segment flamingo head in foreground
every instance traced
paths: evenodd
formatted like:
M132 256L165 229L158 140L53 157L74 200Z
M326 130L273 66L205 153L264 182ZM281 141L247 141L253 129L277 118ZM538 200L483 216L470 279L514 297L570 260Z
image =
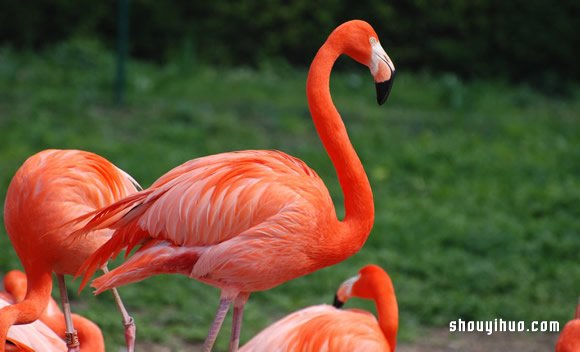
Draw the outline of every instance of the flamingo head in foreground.
M381 105L386 102L391 90L395 75L395 68L392 61L379 42L378 36L372 27L366 22L359 20L354 20L345 23L335 29L329 38L329 42L334 37L338 39L334 41L342 49L344 53L360 63L368 67L375 80L378 104Z
M376 277L380 277L383 281L387 276L383 269L375 265L367 265L360 270L359 274L344 281L340 286L335 296L333 306L340 309L350 298L355 297L372 300L375 299L376 292L375 288L379 282ZM392 288L392 283L390 285Z

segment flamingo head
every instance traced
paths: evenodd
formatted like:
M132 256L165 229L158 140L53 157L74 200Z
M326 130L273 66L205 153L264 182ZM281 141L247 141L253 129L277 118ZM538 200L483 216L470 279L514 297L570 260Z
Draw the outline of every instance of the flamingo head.
M353 20L344 23L335 29L331 34L327 42L336 47L341 51L358 62L368 67L375 80L378 104L381 105L387 100L391 90L395 75L395 68L392 61L381 45L375 31L367 22L359 20Z
M340 308L352 297L356 297L366 299L373 299L375 286L378 282L376 278L378 276L383 278L388 276L383 269L376 265L367 265L360 270L358 275L355 276L344 281L340 286L336 293L333 305L338 308Z

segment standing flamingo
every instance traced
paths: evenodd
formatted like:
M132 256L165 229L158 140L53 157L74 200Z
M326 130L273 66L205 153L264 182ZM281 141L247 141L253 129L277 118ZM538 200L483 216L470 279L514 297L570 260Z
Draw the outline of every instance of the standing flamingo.
M76 314L72 314L73 325L78 332L78 337L82 351L97 352L104 352L105 348L103 336L99 327L94 323L88 319ZM37 321L41 321L53 331L64 341L65 337L65 319L63 314L55 300L50 297L48 305ZM18 303L24 300L27 289L27 283L26 274L18 270L12 270L5 275L4 280L4 285L6 292L12 296L13 303ZM57 350L62 351L63 347Z
M381 268L375 265L367 265L360 270L358 275L345 281L337 291L334 307L327 305L312 306L293 313L283 318L262 331L241 348L239 352L267 351L290 352L346 351L351 352L357 351L366 352L394 352L396 345L396 337L398 329L398 307L394 287L388 274ZM378 321L371 313L360 310L343 310L339 309L350 297L356 297L374 300L378 317Z
M71 351L78 350L78 339L73 327L63 274L75 274L82 262L111 236L112 231L108 230L97 231L80 239L69 239L69 234L77 229L83 224L70 222L81 215L110 204L137 191L134 180L128 175L103 158L93 153L75 150L46 150L29 157L16 173L8 188L4 210L4 219L7 232L25 270L28 282L26 295L21 302L0 309L0 352L4 352L4 343L8 329L15 324L25 324L37 320L47 306L51 295L52 285L52 272L57 273L66 321L66 339ZM114 292L126 328L125 333L129 349L132 352L135 336L135 328L132 319L127 313L120 300L118 293Z
M559 337L556 346L556 352L580 352L580 297L576 309L574 319L570 321L566 324Z
M141 280L156 274L169 273L183 274L221 289L219 308L204 345L205 352L211 350L231 302L234 306L230 351L237 351L244 305L251 292L269 289L287 281L340 262L357 252L365 243L374 222L374 208L371 187L360 160L350 142L344 125L332 101L329 90L329 82L332 65L342 53L369 67L377 86L377 100L382 105L389 94L395 69L390 59L379 43L376 33L368 23L355 20L343 24L333 31L314 59L307 79L307 97L315 127L335 167L344 194L345 216L342 221L338 220L329 192L318 175L302 161L279 151L253 150L225 153L195 159L178 166L161 177L149 188L94 213L81 217L80 222L92 217L85 227L74 234L106 228L116 229L114 236L85 262L79 274L84 273L83 287L98 267L125 248L127 253L137 245L143 245L127 262L92 282L97 294L105 290Z

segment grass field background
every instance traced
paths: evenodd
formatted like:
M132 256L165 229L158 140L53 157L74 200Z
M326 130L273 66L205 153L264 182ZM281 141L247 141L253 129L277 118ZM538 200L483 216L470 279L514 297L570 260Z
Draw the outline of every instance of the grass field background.
M385 106L376 106L372 77L366 68L340 63L344 70L332 76L332 94L371 181L375 196L376 222L369 240L359 254L340 264L253 295L247 306L242 333L242 343L277 318L304 306L330 302L338 285L366 263L378 263L390 273L399 297L401 340L417 339L424 327L445 326L453 319L559 320L563 323L571 318L580 290L580 93L577 89L565 97L546 97L529 88L490 81L463 82L453 75L409 74L393 52L392 56L399 70L391 96ZM304 160L319 173L330 189L338 211L342 214L342 195L332 167L311 123L305 96L306 72L274 61L256 69L199 67L183 59L163 67L137 62L130 62L126 105L119 107L112 103L113 58L94 41L71 41L35 55L0 48L0 196L3 200L12 175L27 157L45 148L78 148L101 154L134 176L145 187L171 168L187 160L209 154L242 149L280 149ZM167 344L176 350L203 341L218 305L218 290L181 276L162 276L121 288L121 295L138 323L138 342ZM87 290L77 297L78 281L69 288L74 310L91 318L103 328L109 349L123 345L122 328L110 293L95 297ZM0 231L0 274L21 266L2 227ZM221 349L226 348L230 326L227 319L218 342ZM371 304L352 301L348 305L373 309Z

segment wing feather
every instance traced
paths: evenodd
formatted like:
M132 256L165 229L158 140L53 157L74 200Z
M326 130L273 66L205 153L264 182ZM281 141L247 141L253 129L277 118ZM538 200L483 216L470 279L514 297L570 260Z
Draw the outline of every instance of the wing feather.
M98 211L80 232L109 227L117 229L108 244L99 249L79 272L89 275L113 255L127 247L133 247L150 238L168 241L176 246L201 247L216 245L240 235L284 211L289 211L292 203L299 201L302 208L311 201L310 207L320 208L320 199L328 207L333 207L331 199L322 181L317 174L301 161L279 151L245 151L219 154L192 160L177 167L161 177L149 188ZM277 233L275 228L269 233Z

